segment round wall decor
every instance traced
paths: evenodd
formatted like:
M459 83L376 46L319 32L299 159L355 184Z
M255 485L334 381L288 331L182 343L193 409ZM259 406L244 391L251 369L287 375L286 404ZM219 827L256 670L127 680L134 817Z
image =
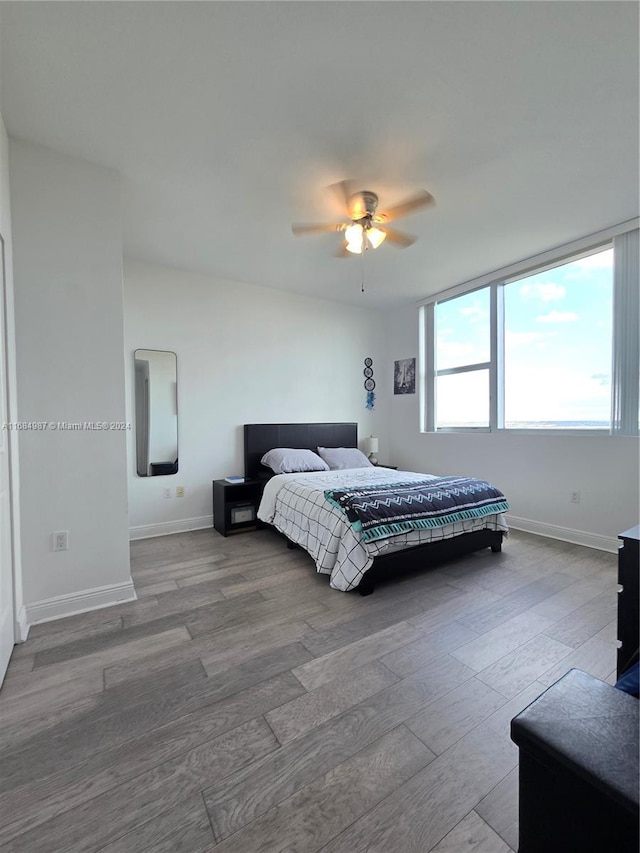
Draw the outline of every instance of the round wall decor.
M373 375L373 359L367 356L364 360L364 367L363 374L365 378L364 383L364 387L367 392L366 401L366 408L369 410L373 410L375 405L375 395L374 391L376 384Z

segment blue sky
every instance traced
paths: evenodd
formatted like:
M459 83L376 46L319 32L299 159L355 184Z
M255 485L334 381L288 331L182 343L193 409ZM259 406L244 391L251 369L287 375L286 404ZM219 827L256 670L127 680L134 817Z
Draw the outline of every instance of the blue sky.
M564 421L609 421L610 407L613 249L607 249L576 261L509 283L505 288L505 409L506 427L511 422ZM437 306L438 369L489 361L489 288L485 289ZM440 414L461 424L487 417L486 391L488 379L483 372L440 379L439 403Z

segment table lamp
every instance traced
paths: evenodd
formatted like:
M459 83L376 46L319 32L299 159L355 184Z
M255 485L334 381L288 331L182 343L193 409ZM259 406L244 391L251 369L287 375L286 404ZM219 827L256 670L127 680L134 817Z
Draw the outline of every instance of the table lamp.
M370 436L364 440L364 445L369 461L374 465L378 464L377 454L379 449L379 439L376 437Z

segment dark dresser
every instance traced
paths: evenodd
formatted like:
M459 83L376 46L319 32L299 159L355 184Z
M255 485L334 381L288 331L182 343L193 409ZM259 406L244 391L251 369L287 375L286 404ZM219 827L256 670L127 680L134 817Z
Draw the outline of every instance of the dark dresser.
M618 557L618 582L621 588L618 595L618 635L619 646L617 654L617 678L638 660L639 632L639 606L640 524L618 535L622 542Z

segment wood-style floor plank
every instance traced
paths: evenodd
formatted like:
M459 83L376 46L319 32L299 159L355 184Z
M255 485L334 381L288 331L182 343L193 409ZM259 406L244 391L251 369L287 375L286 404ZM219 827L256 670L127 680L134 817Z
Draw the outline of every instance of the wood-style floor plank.
M307 690L313 690L321 685L379 658L386 653L415 640L421 636L421 632L409 623L402 622L357 641L300 666L293 670L294 674Z
M119 643L112 645L110 639L105 640L105 648L92 649L84 656L78 655L59 663L47 666L41 669L35 668L33 672L14 679L3 688L3 699L10 706L12 700L27 696L40 697L38 701L43 701L43 695L47 690L58 688L61 684L84 679L88 681L100 680L104 668L122 660L131 660L144 657L148 653L161 651L166 654L172 648L189 642L191 638L184 625L130 640L123 644Z
M353 605L350 612L336 614L336 609L332 605L329 612L310 616L306 619L315 630L314 635L304 640L305 644L313 654L319 657L403 621L407 621L413 624L411 617L418 615L423 616L425 612L434 608L445 600L452 601L461 595L460 591L448 585L442 585L414 595L407 592L401 596L385 595L385 605L375 604L364 610Z
M454 651L477 637L475 633L458 622L454 622L436 630L385 655L380 658L381 662L398 676L404 677L421 669L429 662Z
M474 638L452 651L453 656L472 668L479 672L489 666L535 637L553 624L551 620L530 610L516 616L490 631Z
M325 684L320 688L305 694L270 712L265 717L281 744L285 744L310 731L322 723L333 718L367 698L376 694L400 679L379 662L374 662L359 669L353 670Z
M544 632L550 637L564 644L575 648L579 647L617 617L617 583L613 581L611 588L572 612Z
M540 635L525 643L517 650L505 656L478 673L477 677L486 684L501 693L508 698L513 698L546 671L570 654L571 648L544 635Z
M101 848L101 853L166 853L206 853L212 848L213 836L207 812L201 794L195 794L171 809L136 827L125 835Z
M441 754L453 744L483 721L505 703L504 697L477 679L472 678L436 701L407 721L406 725L415 734L437 755Z
M66 645L79 641L92 639L96 637L106 636L121 630L123 626L122 616L95 625L91 625L72 631L67 629L56 633L48 633L38 637L30 637L29 642L15 647L12 658L12 665L16 661L27 655L31 657L44 650Z
M282 849L282 838L287 837L287 849L315 853L347 826L377 804L389 793L409 779L433 759L433 754L404 727L400 726L301 789L216 847L217 853L265 853Z
M519 790L518 769L515 768L488 794L482 799L475 809L479 816L513 849L518 849L518 794Z
M510 619L522 613L541 601L573 583L573 579L558 572L527 584L519 589L501 598L498 602L471 612L459 619L463 624L480 634L488 632Z
M475 811L472 811L432 849L434 853L510 853L512 849L507 845Z
M588 673L601 680L605 680L608 675L616 665L617 655L617 649L615 641L606 641L595 635L580 647L573 650L557 664L538 676L537 680L546 686L550 686L572 668L576 668Z
M506 741L490 731L478 728L463 738L388 796L384 801L353 824L325 847L324 853L387 853L391 850L404 853L422 853L429 850L491 790L497 785L514 766L514 757Z

